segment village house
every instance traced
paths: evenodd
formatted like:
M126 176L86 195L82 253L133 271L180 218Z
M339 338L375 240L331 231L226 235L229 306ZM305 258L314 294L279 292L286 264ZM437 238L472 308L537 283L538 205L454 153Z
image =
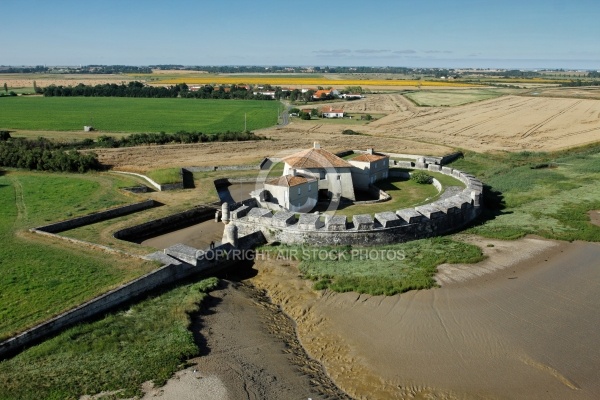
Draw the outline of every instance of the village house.
M326 98L331 98L339 96L339 91L335 89L331 88L333 89L321 89L316 91L313 95L313 99L318 100Z
M264 91L257 91L253 92L253 95L257 95L259 94L265 96L270 97L274 99L275 99L275 91L271 91L265 90L267 91L262 90Z
M329 106L321 109L322 117L325 118L343 118L344 116L344 111L341 109L334 109L333 107Z
M363 98L362 94L358 93L349 93L345 94L341 94L340 97L346 99L359 99Z

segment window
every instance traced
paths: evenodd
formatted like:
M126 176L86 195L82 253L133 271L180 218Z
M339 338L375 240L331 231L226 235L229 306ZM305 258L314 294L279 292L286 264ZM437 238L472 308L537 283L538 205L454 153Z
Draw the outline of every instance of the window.
M298 195L301 195L301 189L299 186L298 191Z
M310 193L312 186L310 183L308 186L308 190Z
M337 175L337 180L341 180L341 175Z
M320 173L320 179L324 179L326 178L326 174L324 170L321 170Z

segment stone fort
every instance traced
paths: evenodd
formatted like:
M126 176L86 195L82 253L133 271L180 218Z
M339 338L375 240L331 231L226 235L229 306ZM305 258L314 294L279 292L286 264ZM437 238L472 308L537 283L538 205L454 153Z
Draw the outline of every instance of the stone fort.
M329 245L375 245L395 243L440 235L461 229L480 215L483 187L481 182L473 176L456 169L442 165L442 160L429 157L419 156L413 161L392 161L387 153L375 153L373 149L349 151L345 154L357 154L347 160L325 150L315 143L314 147L284 158L285 165L282 176L265 180L263 188L253 192L251 201L233 204L223 203L221 212L222 220L226 225L222 243L235 243L238 238L261 231L267 241L292 244ZM464 183L464 189L442 194L436 201L415 207L365 214L354 215L350 218L330 212L322 213L309 213L321 198L337 204L355 200L355 189L378 190L374 184L381 180L389 178L407 178L416 170L438 172L452 177ZM438 190L442 190L442 184L434 178L433 183ZM385 193L381 192L380 202L390 198Z

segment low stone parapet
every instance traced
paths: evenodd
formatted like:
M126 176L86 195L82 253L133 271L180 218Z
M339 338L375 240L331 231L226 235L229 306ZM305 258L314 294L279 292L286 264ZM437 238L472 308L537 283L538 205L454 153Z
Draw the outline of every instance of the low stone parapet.
M421 222L423 220L424 216L414 208L409 208L407 209L403 209L396 211L396 214L403 220L408 224L417 224Z
M431 220L442 218L445 216L445 212L433 204L425 204L427 205L418 206L414 209L423 215L427 218Z
M389 211L384 212L376 213L374 217L381 226L385 228L388 228L405 224L405 222L401 219L393 212Z
M358 215L354 215L352 219L353 225L354 225L354 229L359 230L370 230L374 229L374 222L373 217L369 214L362 214Z
M250 209L247 215L247 219L252 222L258 222L262 223L266 222L265 218L271 219L273 215L271 211L267 209L258 207L254 208Z
M184 244L179 243L164 249L164 253L169 256L192 265L196 266L196 261L198 257L198 249L188 246Z
M247 215L251 208L247 205L243 205L232 211L230 211L230 215L231 219L237 219L245 217Z
M322 228L325 225L318 214L301 214L299 220L298 225L298 229L303 230L314 230Z
M282 210L283 211L279 211L273 215L271 223L273 227L278 227L285 228L296 223L297 221L296 217L294 212Z
M325 226L326 230L331 231L343 231L347 229L347 224L346 217L341 215L335 215L333 216L327 216L326 219Z

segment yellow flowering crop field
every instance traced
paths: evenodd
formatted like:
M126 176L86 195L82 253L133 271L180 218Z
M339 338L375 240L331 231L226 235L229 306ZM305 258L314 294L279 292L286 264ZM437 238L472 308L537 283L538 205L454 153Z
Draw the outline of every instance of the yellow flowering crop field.
M265 75L257 76L245 75L243 76L237 75L168 76L159 78L155 75L147 74L149 75L134 75L139 78L153 79L147 83L156 84L178 84L185 83L189 85L200 84L206 85L210 84L223 85L236 84L263 85L268 84L274 86L279 86L283 87L290 86L294 87L305 86L334 86L338 87L355 86L386 86L390 87L413 86L444 87L474 87L479 85L447 81L405 80L377 79L330 79L323 77L318 77L310 76L306 77L296 76L271 76Z

